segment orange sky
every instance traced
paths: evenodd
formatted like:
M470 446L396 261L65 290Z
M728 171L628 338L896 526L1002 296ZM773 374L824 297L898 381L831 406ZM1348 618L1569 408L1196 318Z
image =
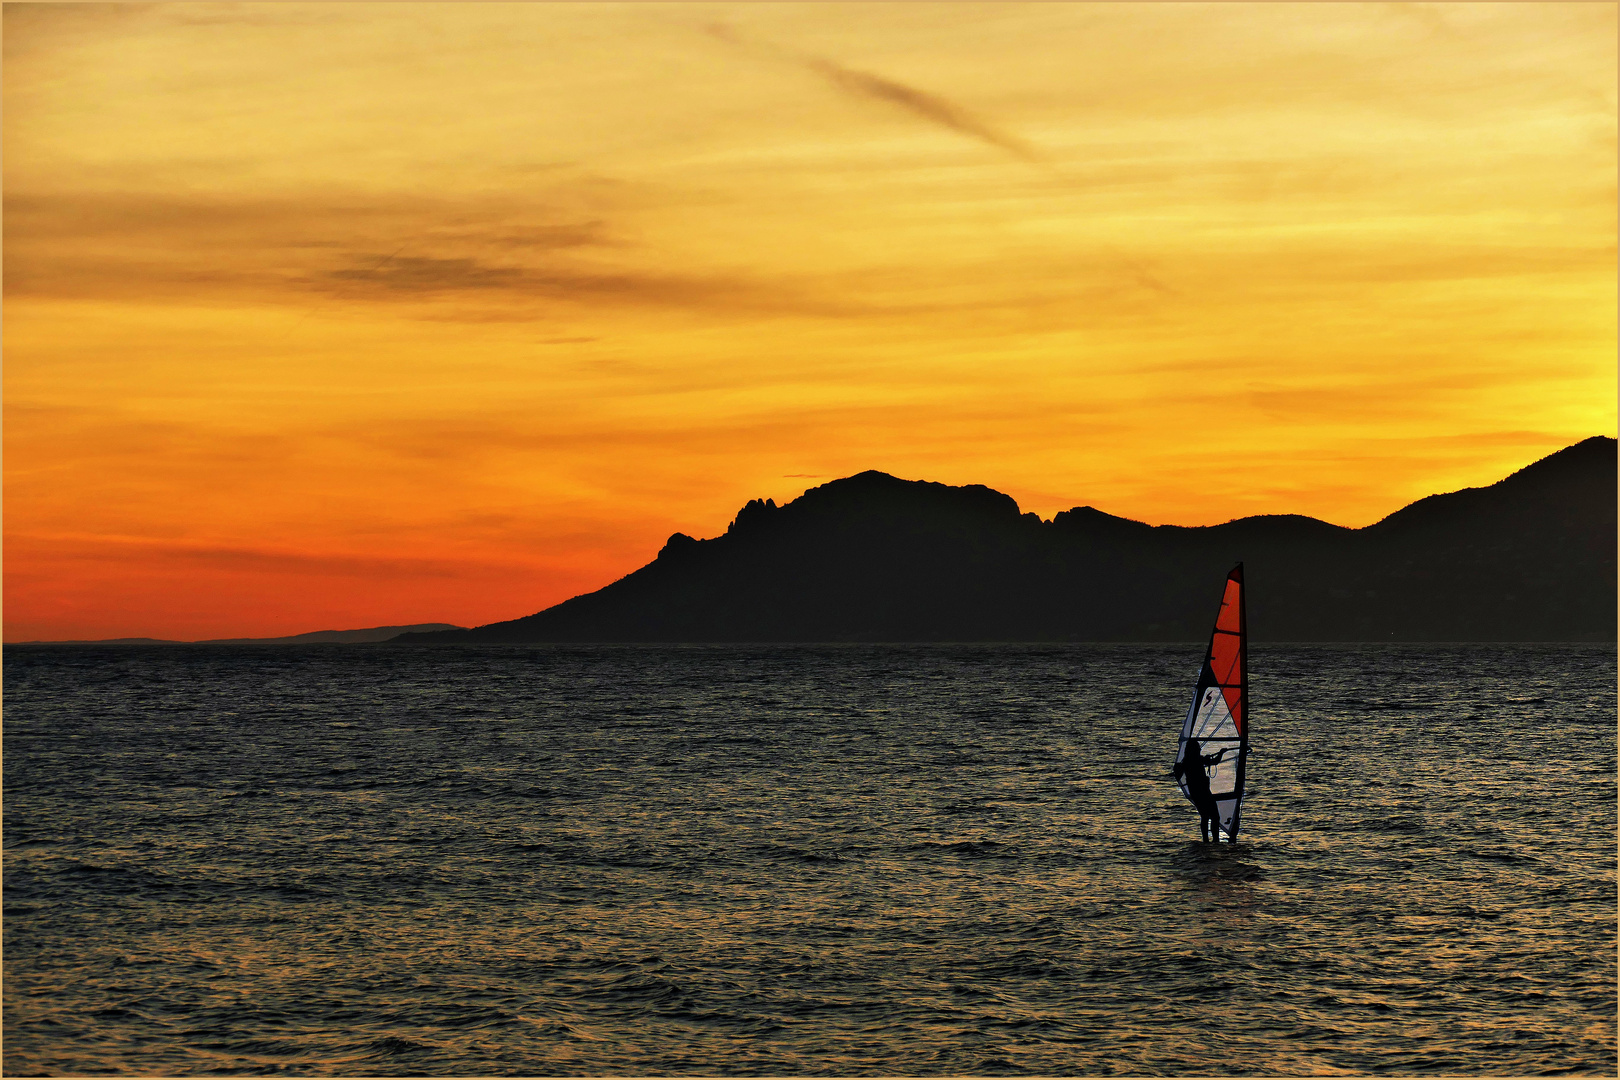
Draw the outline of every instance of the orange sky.
M475 624L520 616L613 580L649 560L672 531L716 536L741 504L874 467L908 478L992 485L1043 516L1082 503L1152 523L1207 524L1253 513L1300 512L1359 527L1425 494L1485 483L1616 423L1616 4L235 4L5 4L5 639L246 636L424 621Z

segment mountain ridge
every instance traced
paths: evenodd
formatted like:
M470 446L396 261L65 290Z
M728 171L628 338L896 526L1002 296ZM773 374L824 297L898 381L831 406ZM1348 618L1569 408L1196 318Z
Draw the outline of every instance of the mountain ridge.
M1615 440L1597 435L1531 464L1492 485L1425 497L1359 530L1299 515L1258 515L1209 526L1150 525L1079 506L1045 521L989 487L903 480L873 469L826 483L779 507L771 499L748 501L720 536L702 540L675 532L651 562L608 586L520 618L466 630L400 635L401 644L549 641L1195 640L1207 633L1213 582L1239 560L1247 563L1255 640L1614 640Z

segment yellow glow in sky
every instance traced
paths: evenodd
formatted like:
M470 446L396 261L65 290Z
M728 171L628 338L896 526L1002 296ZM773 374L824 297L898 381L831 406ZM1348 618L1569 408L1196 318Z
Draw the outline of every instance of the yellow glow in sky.
M1487 482L1616 423L1616 4L5 4L6 638L236 636L434 620L472 624L519 616L604 584L649 560L671 531L715 536L741 504L874 467L911 479L990 484L1043 516L1081 504L1154 523L1207 524L1255 513L1304 513L1359 527L1427 494Z

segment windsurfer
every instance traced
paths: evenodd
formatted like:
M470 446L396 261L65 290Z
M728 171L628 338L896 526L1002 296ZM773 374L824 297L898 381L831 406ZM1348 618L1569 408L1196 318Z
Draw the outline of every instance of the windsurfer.
M1219 811L1210 790L1207 769L1222 760L1231 748L1223 748L1217 754L1207 756L1202 753L1203 747L1196 739L1189 739L1183 757L1173 765L1172 775L1185 784L1187 795L1199 811L1201 819L1201 835L1204 841L1220 841Z

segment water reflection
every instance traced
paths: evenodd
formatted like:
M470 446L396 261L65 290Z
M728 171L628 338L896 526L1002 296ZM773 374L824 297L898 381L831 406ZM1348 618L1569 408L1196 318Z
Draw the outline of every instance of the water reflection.
M1166 777L1187 681L1202 649L1190 647L585 648L452 650L109 650L6 653L6 1071L610 1074L1133 1074L1615 1071L1613 650L1254 648L1254 678L1266 688L1243 844L1199 844L1196 814ZM1529 673L1558 686L1490 712L1514 737L1480 748L1478 687Z

